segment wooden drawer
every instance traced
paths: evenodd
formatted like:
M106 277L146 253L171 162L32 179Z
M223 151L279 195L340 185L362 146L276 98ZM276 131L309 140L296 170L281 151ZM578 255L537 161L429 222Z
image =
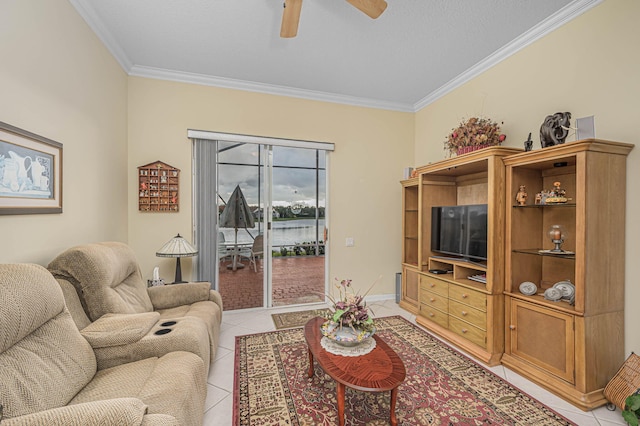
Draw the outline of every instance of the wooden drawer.
M476 309L453 300L449 300L449 314L465 321L483 330L486 330L486 312Z
M449 330L457 334L475 344L481 347L486 348L486 331L480 329L470 324L455 317L451 316L449 319Z
M439 294L421 289L420 296L420 303L430 306L444 312L448 312L449 307L447 298Z
M429 276L424 275L420 275L420 288L425 290L439 294L445 297L448 297L448 289L449 285L447 282L433 278Z
M449 317L447 313L438 310L430 306L421 303L420 308L420 315L425 318L445 328L448 328Z
M486 294L475 291L461 286L451 285L449 289L449 299L455 301L471 306L475 308L486 312Z

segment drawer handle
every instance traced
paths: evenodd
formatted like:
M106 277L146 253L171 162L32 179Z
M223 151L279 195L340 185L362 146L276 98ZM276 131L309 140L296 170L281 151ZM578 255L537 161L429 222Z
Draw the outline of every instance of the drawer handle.
M434 286L435 288L435 284L433 283L429 283L429 286L433 288Z
M461 329L462 333L466 333L469 331L465 328L463 328Z
M468 313L467 312L463 310L462 312L461 310L461 314L464 316L466 316Z
M434 316L434 313L433 312L429 312L429 316L432 317Z
M511 325L508 327L512 330L515 330L516 329L515 325Z
M468 297L468 294L464 293L460 296L464 299Z
M431 297L430 300L431 302L435 302L435 298Z

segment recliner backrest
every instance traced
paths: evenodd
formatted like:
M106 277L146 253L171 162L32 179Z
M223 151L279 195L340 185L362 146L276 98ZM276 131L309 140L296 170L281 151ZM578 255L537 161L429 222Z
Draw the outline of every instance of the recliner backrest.
M81 330L91 324L91 321L88 317L82 305L82 303L78 295L76 288L67 280L58 277L57 281L62 290L66 305L78 329Z
M0 264L0 403L4 408L4 417L10 418L66 405L94 377L97 368L95 355L90 345L79 333L66 307L60 286L49 272L41 266L28 264Z
M118 242L103 242L77 246L69 249L59 255L47 267L55 277L68 280L75 286L84 308L89 317L93 321L108 313L140 313L153 311L153 306L147 292L147 287L142 277L137 260L133 251L128 245Z

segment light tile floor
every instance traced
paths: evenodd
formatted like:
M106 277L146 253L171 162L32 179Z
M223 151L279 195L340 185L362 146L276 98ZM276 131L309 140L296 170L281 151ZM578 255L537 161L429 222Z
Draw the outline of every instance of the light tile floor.
M205 404L204 426L232 426L235 336L276 330L271 317L272 313L320 308L319 304L293 307L266 309L250 309L224 312L219 346L216 358L211 366L208 378L208 392ZM588 412L582 411L512 371L502 366L489 367L489 369L521 390L545 404L581 426L603 426L626 425L621 416L619 408L614 413L603 406ZM415 316L402 309L392 300L369 303L376 317L401 315L415 324Z

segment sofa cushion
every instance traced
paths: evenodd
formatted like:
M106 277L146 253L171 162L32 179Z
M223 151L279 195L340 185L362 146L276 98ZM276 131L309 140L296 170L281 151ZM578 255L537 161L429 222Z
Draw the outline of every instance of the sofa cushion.
M85 310L92 321L96 320L106 313L137 313L154 311L133 250L124 243L114 242L102 242L73 247L60 254L47 267L56 278L66 279L74 285L80 294Z
M138 426L143 424L147 407L141 400L132 398L118 398L61 407L4 420L2 426L50 426L54 425L75 426L98 425Z
M204 373L204 364L201 358L189 352L171 352L159 358L150 358L98 371L95 377L69 404L73 404L120 397L132 397L141 399L148 407L148 414L159 413L169 414L176 418L181 425L185 426L196 425L201 426L204 409L204 402L206 395L206 383L203 379Z
M0 266L0 352L0 402L4 407L4 415L10 418L65 405L89 382L96 372L96 359L90 345L82 338L65 306L61 289L56 281L47 270L37 265L16 264Z

